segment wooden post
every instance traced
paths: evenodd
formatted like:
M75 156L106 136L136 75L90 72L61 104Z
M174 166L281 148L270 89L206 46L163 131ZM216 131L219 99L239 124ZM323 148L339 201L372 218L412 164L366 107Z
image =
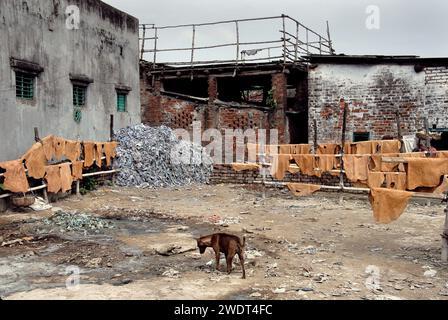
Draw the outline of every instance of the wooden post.
M46 203L49 203L49 201L47 189L44 188L43 191L43 197Z
M153 68L155 68L157 56L157 50L158 34L158 30L156 26L154 33L155 34L154 45L154 49L153 64Z
M344 160L343 162L344 151L346 130L347 110L348 105L347 104L342 98L341 100L341 106L343 106L343 112L342 127L341 146L341 156L342 154L341 161L340 181L340 183L341 189L344 190Z
M332 54L333 56L334 52L332 45L330 33L329 23L330 22L326 21L327 29L328 43L329 47L331 56Z
M314 133L313 141L314 145L314 154L318 153L317 152L318 145L317 144L317 120L315 119L313 119Z
M299 60L298 59L298 55L299 39L299 24L300 23L296 22L296 33L295 50L295 61Z
M236 60L236 64L238 64L240 55L240 38L239 29L239 25L238 21L235 21L236 31Z
M309 31L307 27L306 30L306 50L308 55L310 54L309 49Z
M428 120L425 116L424 121L425 133L426 137L425 142L426 142L426 146L428 149L428 151L431 146L430 142L431 140L429 136L429 127Z
M76 195L79 196L80 196L80 180L77 180L76 183Z
M398 139L401 143L401 145L400 152L403 153L405 152L405 148L402 134L401 127L401 122L400 117L399 110L396 110L396 115L397 131Z
M448 262L448 203L447 206L444 210L445 215L445 219L444 228L442 235L442 247L441 258L442 262Z
M35 142L41 142L41 140L39 136L39 131L37 127L34 127Z
M286 30L285 19L285 15L282 14L283 32L283 60L284 66L285 68L286 60Z
M191 57L190 63L191 65L191 80L193 80L193 76L194 58L195 41L196 35L196 27L194 24L192 27L192 40Z
M142 41L141 56L141 60L143 60L145 47L146 30L146 26L144 23L143 28L143 34Z
M110 142L112 142L114 138L114 116L112 113L110 116Z

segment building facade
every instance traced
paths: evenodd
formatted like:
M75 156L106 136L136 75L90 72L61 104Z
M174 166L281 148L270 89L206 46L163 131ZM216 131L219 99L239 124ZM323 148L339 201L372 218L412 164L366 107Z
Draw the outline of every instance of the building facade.
M137 19L97 0L50 0L46 1L30 0L17 1L13 0L2 0L0 5L0 97L2 102L0 106L0 161L15 159L22 155L34 142L34 128L38 128L41 137L52 134L71 139L94 140L108 140L110 133L110 118L114 114L114 128L120 128L141 122L140 107L138 28L139 24Z

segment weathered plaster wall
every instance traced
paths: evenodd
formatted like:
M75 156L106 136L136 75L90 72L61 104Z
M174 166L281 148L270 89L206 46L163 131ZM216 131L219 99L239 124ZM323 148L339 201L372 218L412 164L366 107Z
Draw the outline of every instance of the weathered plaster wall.
M16 158L24 153L34 140L33 128L38 126L41 136L52 134L60 135L70 139L87 139L106 140L109 136L109 124L110 114L114 114L116 129L141 122L140 109L139 62L138 53L138 20L97 0L48 0L44 1L32 0L1 0L0 6L0 161ZM36 80L36 99L30 103L15 98L15 73L10 65L10 57L25 60L39 64L45 69ZM69 73L86 75L95 81L88 86L86 107L82 111L82 119L80 125L73 120L73 101L72 84L69 78ZM128 97L127 113L119 113L116 109L116 84L133 88ZM66 28L66 9L67 5L77 5L80 9L80 29L70 30Z

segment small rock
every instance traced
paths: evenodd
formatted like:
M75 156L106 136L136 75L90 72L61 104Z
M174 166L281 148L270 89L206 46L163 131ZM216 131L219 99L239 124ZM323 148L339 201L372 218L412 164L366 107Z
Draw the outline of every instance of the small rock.
M425 277L430 278L435 277L435 276L437 273L437 271L433 269L432 269L425 271L424 274Z
M98 268L102 262L102 258L93 258L95 259L91 259L86 265L86 267L93 268Z
M286 292L286 289L284 288L276 288L276 289L271 291L276 294L281 294Z
M296 291L311 292L315 291L314 290L313 288L305 287L304 288L300 288L296 289Z
M162 274L162 276L172 278L178 278L180 273L178 273L180 272L176 270L169 268L171 269L169 269Z
M442 296L448 296L448 289L442 289L438 294Z
M157 254L164 256L170 256L175 254L175 250L180 248L182 247L171 244L168 244L160 247L155 250Z
M255 297L255 298L263 296L262 295L262 294L258 292L253 292L255 293L250 294L250 297Z

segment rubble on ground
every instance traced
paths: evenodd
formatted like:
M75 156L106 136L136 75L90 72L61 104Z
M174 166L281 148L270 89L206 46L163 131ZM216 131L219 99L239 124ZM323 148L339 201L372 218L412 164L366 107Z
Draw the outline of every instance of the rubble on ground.
M212 159L205 153L205 149L201 146L193 143L177 139L174 131L166 126L154 127L147 126L143 124L140 124L135 126L121 129L116 134L116 139L119 143L117 150L117 158L114 164L115 168L121 170L115 177L115 183L120 186L147 188L174 187L197 183L207 183L213 170Z
M104 219L98 218L88 214L75 212L71 212L57 211L55 215L49 218L43 220L44 224L49 226L54 225L61 228L60 229L61 232L68 232L72 231L79 232L86 232L90 231L95 233L99 233L102 229L110 229L114 228L114 224L111 222Z

